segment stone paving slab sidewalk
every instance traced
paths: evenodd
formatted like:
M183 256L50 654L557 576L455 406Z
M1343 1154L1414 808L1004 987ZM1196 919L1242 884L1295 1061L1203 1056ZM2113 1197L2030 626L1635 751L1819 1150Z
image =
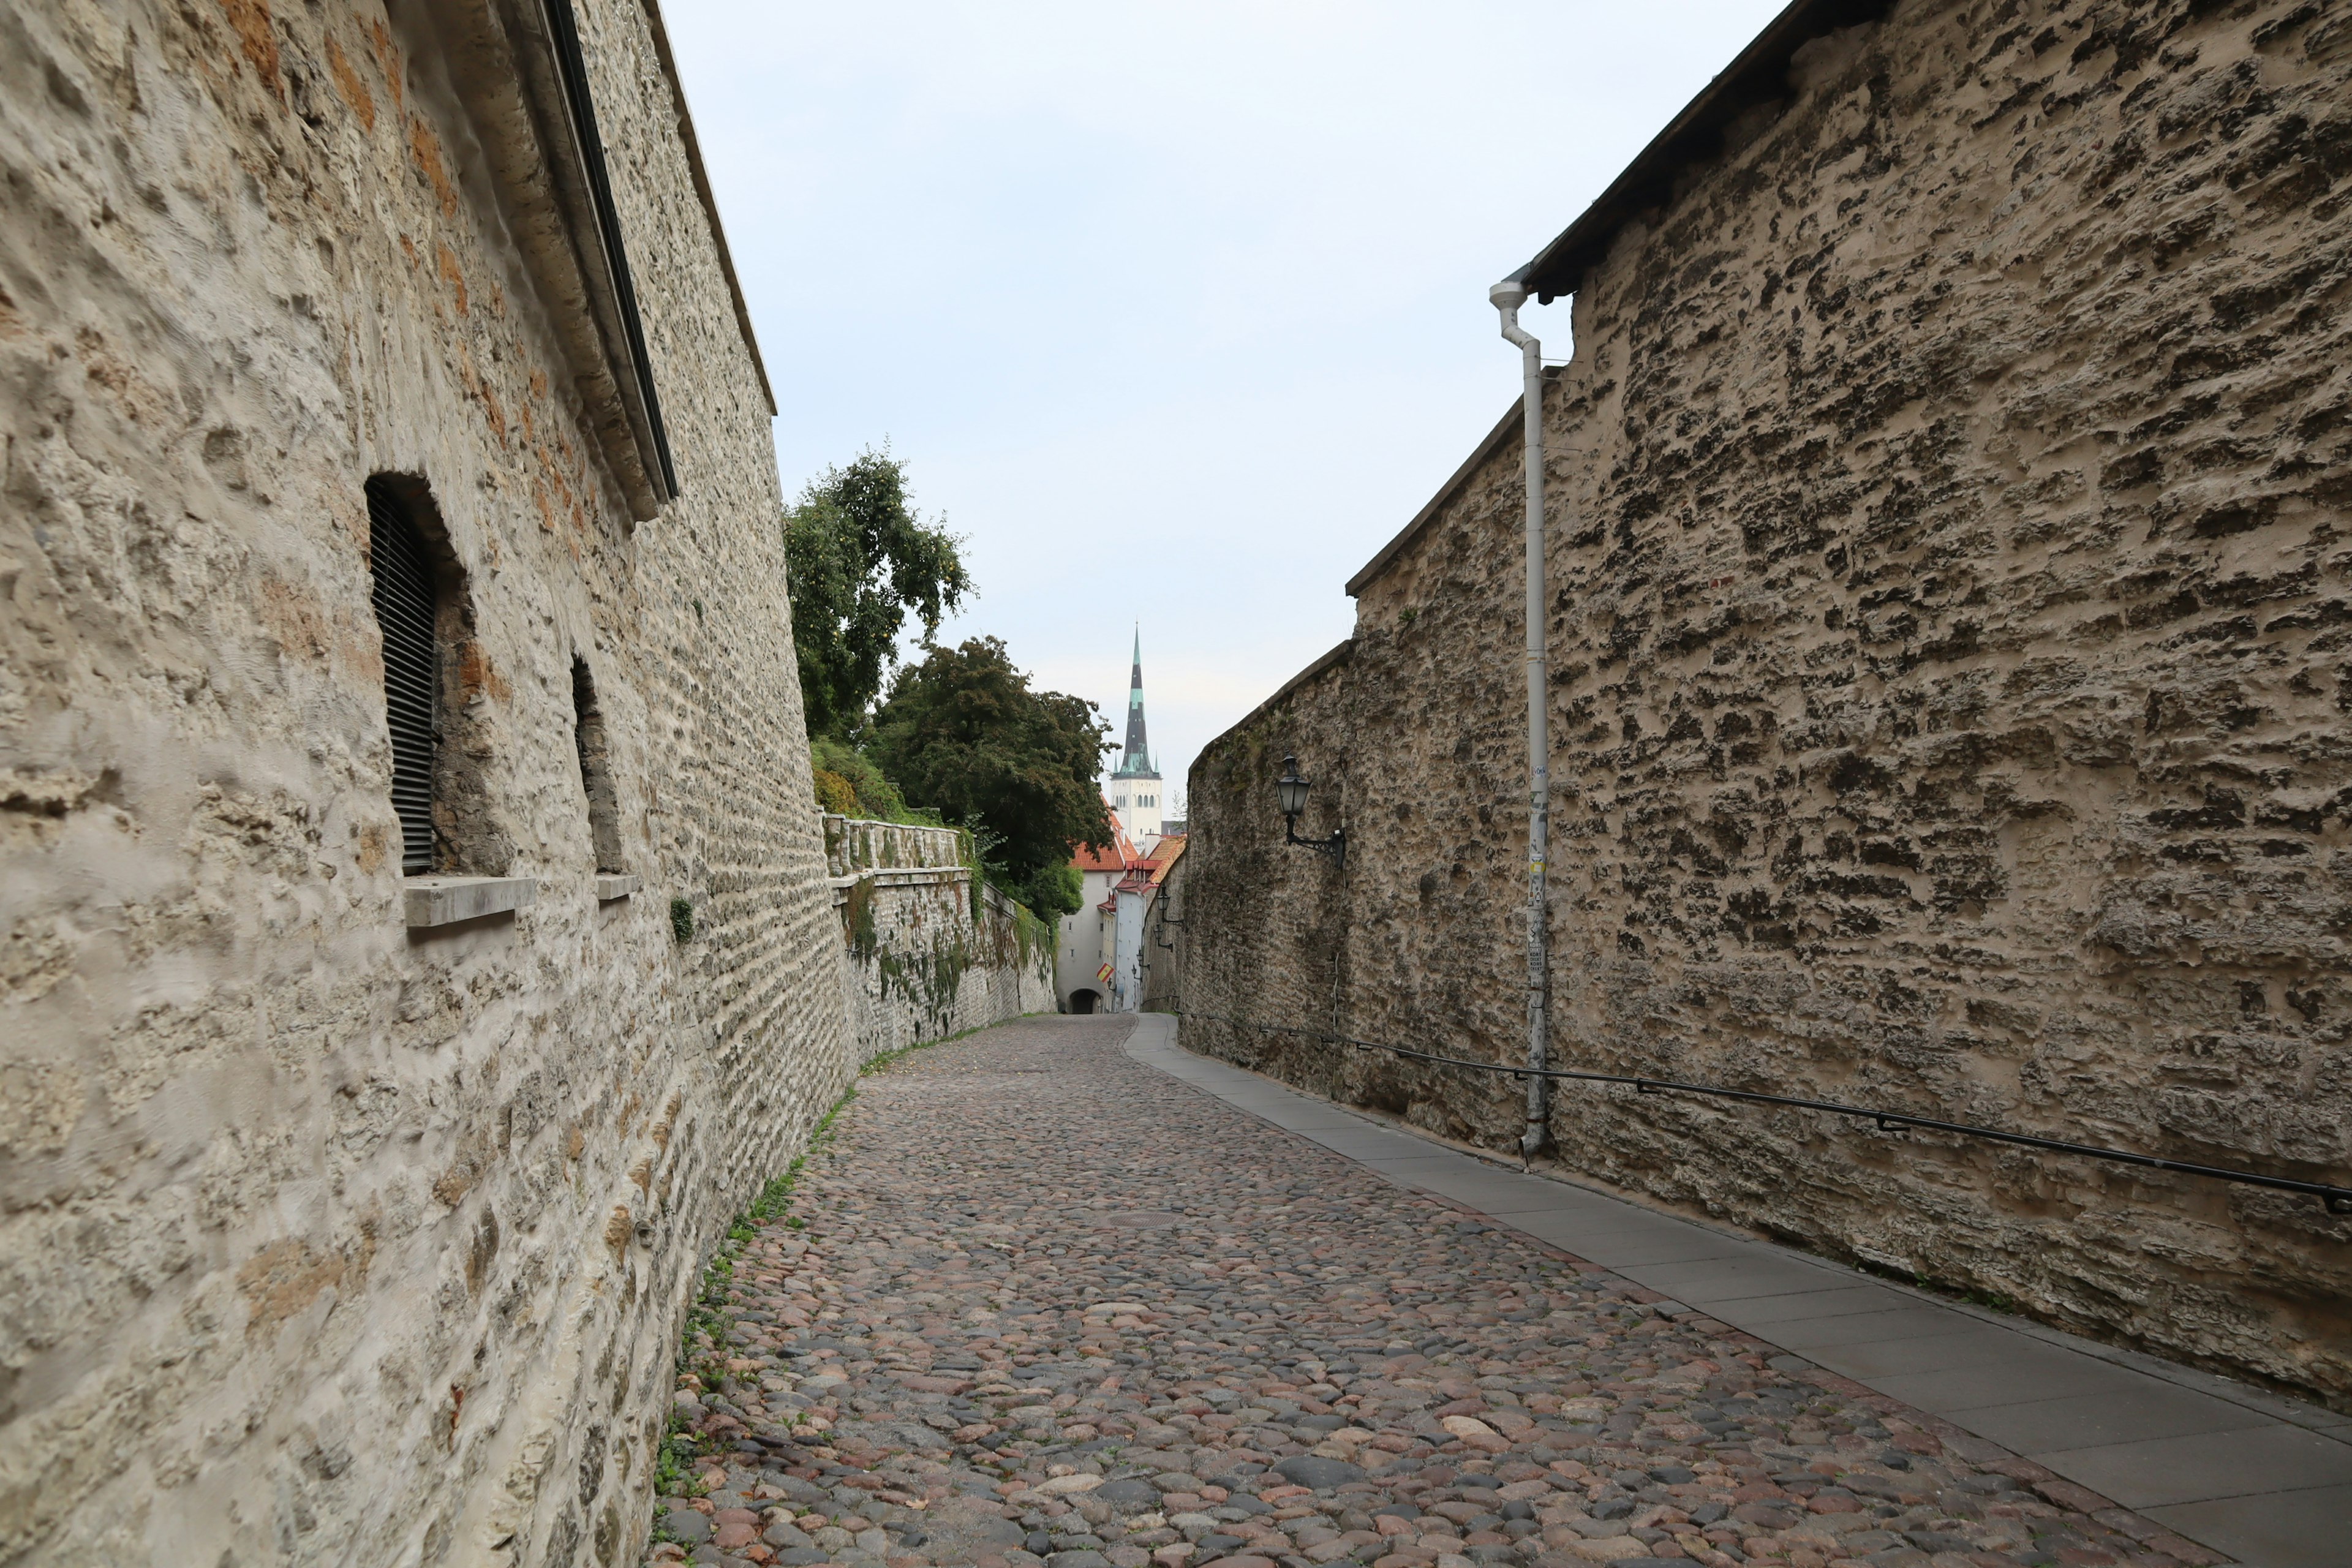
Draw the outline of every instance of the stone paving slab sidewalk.
M659 1502L653 1561L998 1568L1580 1568L1669 1559L1795 1568L1969 1568L2219 1563L2193 1543L1881 1394L1782 1356L1774 1346L1285 1130L1131 1058L1123 1048L1135 1019L1025 1019L912 1056L866 1081L807 1165L787 1211L752 1230L709 1342L691 1344L677 1410L698 1446L691 1484Z

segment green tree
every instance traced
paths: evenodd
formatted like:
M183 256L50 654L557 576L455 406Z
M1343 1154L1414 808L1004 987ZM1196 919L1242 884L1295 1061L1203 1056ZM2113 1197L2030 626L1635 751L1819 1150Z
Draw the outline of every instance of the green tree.
M811 740L814 781L819 803L828 810L856 817L892 822L935 821L935 814L910 813L899 791L865 754L850 742L835 736L819 735Z
M896 660L897 640L909 611L919 619L927 641L972 587L954 535L916 515L908 494L904 462L891 458L886 448L863 452L845 468L829 468L784 515L784 538L793 633L809 733L846 737L856 730L882 689L887 670Z
M933 808L982 837L993 882L1045 917L1073 913L1079 904L1079 878L1065 875L1074 844L1108 848L1113 827L1097 780L1109 733L1092 703L1066 694L1033 690L997 637L977 637L953 648L933 647L920 663L902 667L872 724L870 751L912 805Z
M1035 913L1049 920L1077 912L1084 904L1084 876L1074 863L1041 868L1024 883L1013 889L1011 895Z

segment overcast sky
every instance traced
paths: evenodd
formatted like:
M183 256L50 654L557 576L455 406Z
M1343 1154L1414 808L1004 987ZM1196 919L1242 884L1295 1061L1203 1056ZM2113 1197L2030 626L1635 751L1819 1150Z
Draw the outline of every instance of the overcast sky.
M1779 8L1780 0L1509 4L1186 0L1186 4L803 4L796 0L667 0L664 13L779 405L776 443L787 492L873 443L908 460L918 504L961 534L981 593L944 635L996 634L1042 685L1089 698L1123 726L1131 631L1140 622L1152 747L1174 794L1198 750L1352 628L1344 581L1412 516L1517 395L1518 370L1485 292L1559 232ZM1566 303L1528 313L1552 358L1567 353Z

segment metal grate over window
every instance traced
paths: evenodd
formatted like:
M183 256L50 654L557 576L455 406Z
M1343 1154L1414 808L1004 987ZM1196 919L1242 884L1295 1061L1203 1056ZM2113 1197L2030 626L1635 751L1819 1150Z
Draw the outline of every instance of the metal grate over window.
M405 504L384 479L378 477L365 485L371 521L373 609L382 633L389 727L394 753L393 803L403 830L402 869L404 875L429 873L433 868L432 802L436 731L437 668L434 580L423 541Z

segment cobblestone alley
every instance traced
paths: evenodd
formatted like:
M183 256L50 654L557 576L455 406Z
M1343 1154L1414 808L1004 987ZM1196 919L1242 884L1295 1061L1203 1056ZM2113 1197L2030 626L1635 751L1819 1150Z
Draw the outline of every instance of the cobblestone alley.
M1029 1019L914 1055L867 1081L806 1167L787 1210L760 1226L737 1263L724 1343L688 1346L717 1387L683 1390L678 1405L703 1454L660 1503L654 1560L1007 1568L1205 1564L1297 1568L1349 1559L1379 1568L1563 1567L1655 1558L1950 1568L2217 1561L2210 1553L2086 1497L2022 1459L1967 1463L1945 1450L1933 1418L1815 1371L1800 1382L1771 1369L1772 1347L1704 1319L1667 1321L1644 1308L1654 1294L1421 1196L1130 1059L1119 1050L1131 1018Z

